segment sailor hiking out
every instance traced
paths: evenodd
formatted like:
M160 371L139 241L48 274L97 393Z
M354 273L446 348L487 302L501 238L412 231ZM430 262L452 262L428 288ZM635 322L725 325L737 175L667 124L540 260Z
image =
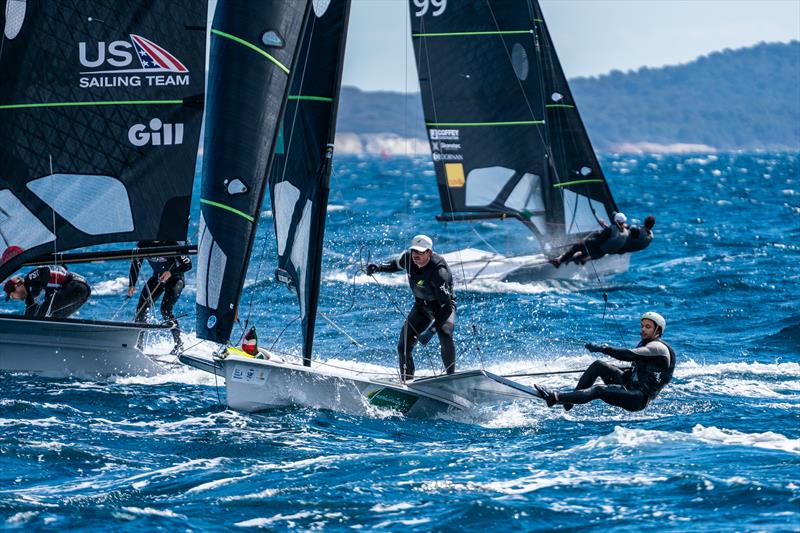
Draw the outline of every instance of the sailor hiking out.
M550 261L556 268L571 261L582 264L589 260L601 258L607 254L620 253L627 241L629 234L627 227L627 217L622 213L614 213L613 222L610 226L601 218L599 222L603 229L592 233L574 245L561 256Z
M643 410L671 380L675 367L676 355L672 347L661 338L667 324L660 314L651 311L643 314L640 320L640 332L641 342L633 349L617 348L606 345L599 346L591 343L585 345L590 352L599 352L621 361L632 362L629 368L622 368L597 360L588 367L579 380L575 390L571 392L555 392L536 385L534 386L550 408L557 403L563 405L565 410L571 409L574 404L584 404L597 399L632 412ZM593 385L598 378L603 381L604 385Z
M184 273L193 268L189 256L163 257L147 258L153 272L140 293L134 318L135 322L145 322L148 311L151 305L155 305L155 301L164 294L160 309L163 320L171 325L171 331L175 344L171 353L176 354L182 350L183 346L180 334L180 327L173 311L185 285ZM142 264L141 258L134 258L131 262L129 274L128 298L133 296ZM144 249L148 248L177 245L177 242L147 241L140 241L136 246ZM138 348L143 348L143 338L140 337Z
M453 289L452 274L445 260L432 250L432 240L424 235L417 235L412 240L410 248L395 259L379 264L370 263L367 267L367 274L372 275L377 272L398 272L402 270L406 272L411 290L415 298L415 303L408 315L402 328L398 345L399 366L401 379L406 382L414 378L415 369L412 353L421 335L432 325L439 339L443 364L446 372L450 374L455 373L455 349L453 336L456 314L455 297Z
M14 276L5 283L4 290L7 299L25 301L25 316L65 318L76 312L89 298L91 290L86 280L78 274L69 271L63 266L56 265L39 267L29 273L24 277Z
M643 227L634 225L629 228L629 235L623 248L615 253L620 254L637 252L643 250L649 246L653 239L654 235L653 230L656 220L652 214L645 218Z

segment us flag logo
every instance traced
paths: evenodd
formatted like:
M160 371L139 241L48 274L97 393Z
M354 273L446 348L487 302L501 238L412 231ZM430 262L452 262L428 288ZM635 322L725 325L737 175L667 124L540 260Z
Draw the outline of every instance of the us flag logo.
M153 42L141 36L132 34L130 36L143 70L148 71L163 71L179 73L184 73L189 70L176 58L166 50Z

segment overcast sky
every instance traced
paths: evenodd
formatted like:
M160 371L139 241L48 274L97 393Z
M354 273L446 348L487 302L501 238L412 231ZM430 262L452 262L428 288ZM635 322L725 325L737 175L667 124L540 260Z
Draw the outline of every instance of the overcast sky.
M655 67L686 62L713 51L754 45L759 42L785 42L800 38L800 0L539 0L565 72L569 78L602 74L614 69L629 70L645 66ZM408 0L353 0L343 83L367 90L418 91L418 85L408 28ZM450 6L455 6L459 0L449 0Z

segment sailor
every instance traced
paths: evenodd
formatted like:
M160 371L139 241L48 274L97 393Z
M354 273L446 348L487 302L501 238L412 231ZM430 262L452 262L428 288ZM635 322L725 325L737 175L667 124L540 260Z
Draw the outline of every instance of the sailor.
M147 258L153 272L142 291L137 304L134 320L141 323L145 322L148 310L163 293L160 311L165 322L171 324L171 333L175 342L175 346L170 353L179 354L183 348L179 324L173 312L175 306L185 285L184 274L193 267L189 256L161 257ZM129 274L129 280L128 297L132 297L134 293L142 263L141 259L135 257L131 262ZM178 245L176 241L140 241L136 246L141 249ZM140 350L143 345L143 338L140 337L138 345Z
M605 345L586 344L586 348L591 352L600 352L621 361L632 362L631 367L623 368L597 360L588 367L579 380L575 390L571 392L561 392L551 391L536 385L534 386L550 408L555 404L562 404L565 410L571 409L574 404L583 404L597 399L632 412L644 409L671 380L675 367L676 353L662 338L666 325L665 319L658 313L650 311L643 314L640 320L640 330L641 342L633 349L616 348ZM604 385L593 385L598 378L603 381Z
M643 228L635 225L629 228L629 236L623 248L615 253L620 254L636 252L643 250L649 246L653 239L653 229L656 219L652 214L645 218Z
M619 252L625 245L628 239L627 218L624 213L619 212L614 214L612 224L608 226L602 218L598 221L603 228L602 230L593 232L573 246L558 258L549 261L557 268L562 264L572 261L582 264L591 259L598 259L607 254Z
M367 264L367 274L372 275L377 272L398 272L402 270L406 272L411 290L415 298L415 302L402 328L397 349L398 353L400 374L403 381L413 380L415 368L412 353L420 335L433 325L440 341L441 355L445 370L449 374L455 372L455 348L453 339L456 311L452 274L445 260L432 250L432 240L426 235L417 235L412 239L410 247L397 258L380 264Z
M91 289L85 279L78 274L69 271L63 266L55 265L38 267L23 277L15 276L6 281L4 288L7 300L11 299L25 302L25 316L65 318L76 312L88 299L91 293Z

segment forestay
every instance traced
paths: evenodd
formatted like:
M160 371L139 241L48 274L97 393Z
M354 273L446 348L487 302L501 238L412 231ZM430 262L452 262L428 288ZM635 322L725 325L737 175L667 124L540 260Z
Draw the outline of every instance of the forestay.
M0 280L5 278L25 262L36 259L48 252L68 250L97 244L146 240L185 240L202 115L204 68L206 1L176 0L165 2L126 1L53 3L16 0L7 2L0 14L0 27L3 31L0 53L0 239L0 252L13 245L25 251L0 266Z
M598 227L598 218L608 219L615 206L563 74L536 0L467 0L456 3L445 0L410 0L411 27L426 121L443 212L442 221L516 217L530 228L545 247L559 246L575 240Z

